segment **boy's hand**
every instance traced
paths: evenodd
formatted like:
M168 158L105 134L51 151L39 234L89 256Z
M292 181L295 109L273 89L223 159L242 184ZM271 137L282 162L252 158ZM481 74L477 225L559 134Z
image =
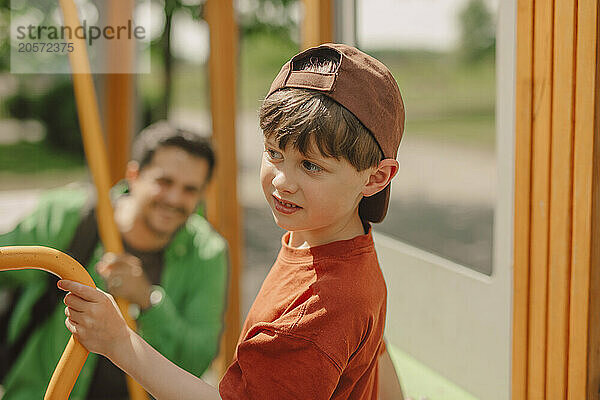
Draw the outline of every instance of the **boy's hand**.
M143 270L141 261L136 257L127 253L119 255L112 253L106 253L96 265L96 269L106 282L108 292L114 296L122 298L132 303L138 304L143 309L150 307L150 300L151 284Z
M117 351L118 346L126 343L129 339L129 330L112 296L100 290L70 280L60 280L57 285L60 289L71 292L65 296L64 302L67 306L65 310L66 319L65 324L67 328L80 343L89 351L103 355L111 359Z

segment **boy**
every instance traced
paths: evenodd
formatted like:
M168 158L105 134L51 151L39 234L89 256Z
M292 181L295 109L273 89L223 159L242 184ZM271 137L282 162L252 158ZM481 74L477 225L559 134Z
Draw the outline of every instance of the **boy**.
M65 297L68 329L91 351L103 354L131 375L156 397L162 399L378 399L378 358L384 350L383 333L385 320L386 290L372 240L370 222L380 222L386 214L391 180L398 171L396 157L404 126L404 108L399 90L391 74L383 64L351 46L327 44L302 52L285 64L273 83L260 111L260 124L264 132L265 146L261 168L262 187L277 224L288 231L282 239L282 248L246 319L233 362L219 385L219 392L169 362L125 326L108 297L102 292L63 280L58 287L72 292Z

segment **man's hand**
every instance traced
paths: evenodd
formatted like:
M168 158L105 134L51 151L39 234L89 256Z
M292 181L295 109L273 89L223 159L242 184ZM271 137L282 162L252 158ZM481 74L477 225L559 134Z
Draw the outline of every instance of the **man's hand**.
M120 312L112 296L100 290L69 280L60 280L57 286L61 289L70 292L64 297L66 319L65 324L68 329L85 348L92 352L104 355L110 358L119 352L117 346L127 343L130 334L129 329Z
M116 255L112 253L106 253L100 261L96 264L96 269L106 282L109 293L116 297L122 298L132 303L138 304L143 309L150 307L150 300L151 284L143 270L141 261L136 257L130 254Z

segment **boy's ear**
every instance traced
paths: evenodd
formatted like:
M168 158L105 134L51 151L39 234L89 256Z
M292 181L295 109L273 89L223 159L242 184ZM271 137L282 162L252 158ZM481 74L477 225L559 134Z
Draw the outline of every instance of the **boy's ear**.
M368 197L374 195L384 189L390 182L397 173L399 169L399 164L397 160L393 159L383 159L379 164L375 170L370 174L368 183L367 183L362 192L363 196Z
M127 165L125 174L125 178L128 182L130 184L136 180L137 180L140 171L139 168L139 163L136 161L130 160Z

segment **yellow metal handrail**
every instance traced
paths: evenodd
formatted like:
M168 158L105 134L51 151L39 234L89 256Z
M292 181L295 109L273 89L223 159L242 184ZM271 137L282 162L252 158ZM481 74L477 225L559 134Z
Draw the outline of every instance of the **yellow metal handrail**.
M73 258L55 249L39 246L13 246L11 247L0 247L0 271L7 270L32 269L43 270L55 274L61 278L75 281L96 288L94 282L86 270ZM67 399L85 362L89 353L72 335L54 371L44 397L45 400L62 400Z

